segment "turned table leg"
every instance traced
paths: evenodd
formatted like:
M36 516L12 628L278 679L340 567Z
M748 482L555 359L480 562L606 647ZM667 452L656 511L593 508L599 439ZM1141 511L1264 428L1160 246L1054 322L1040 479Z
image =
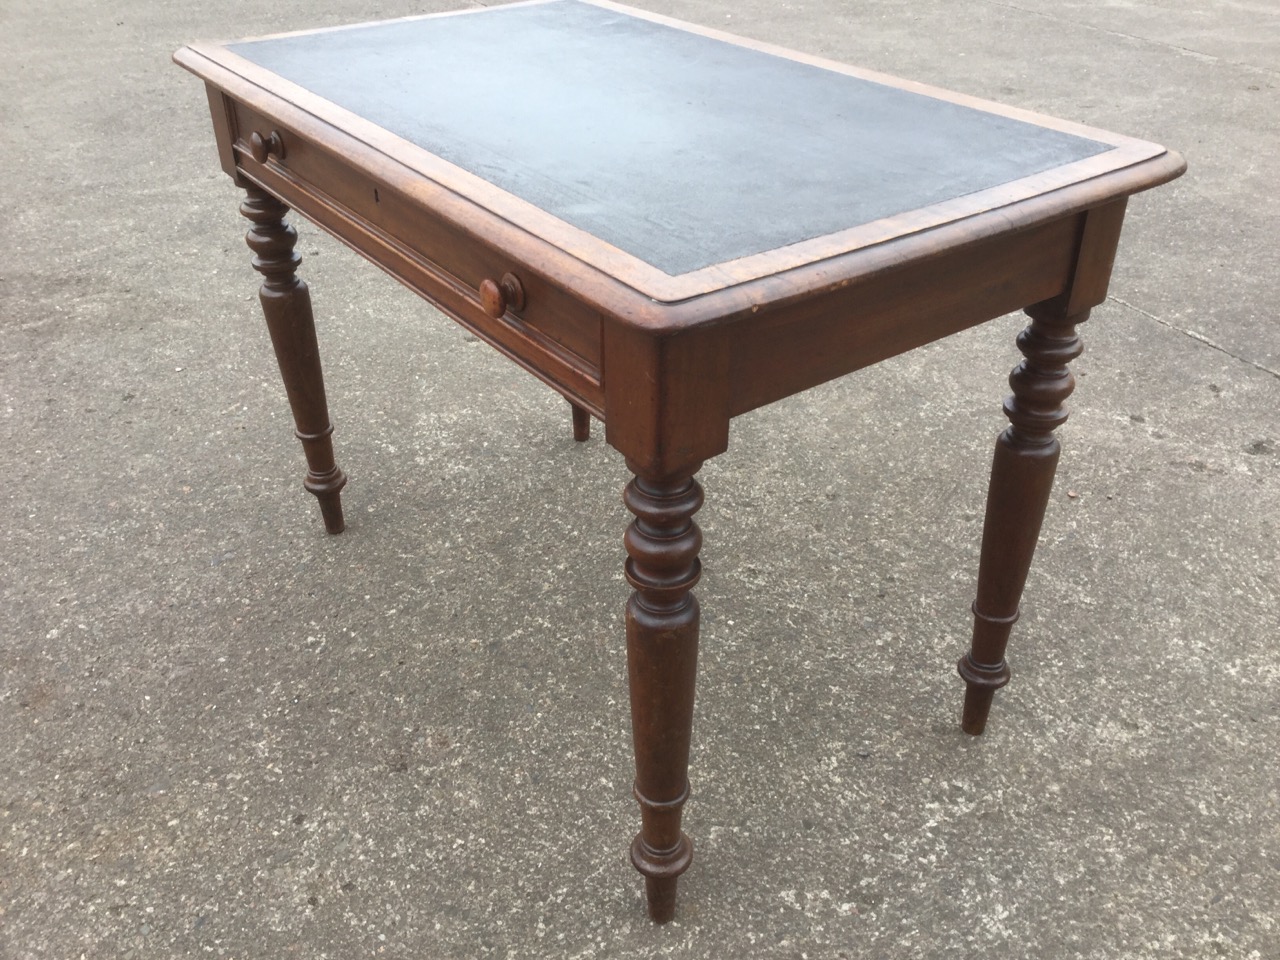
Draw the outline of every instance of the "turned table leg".
M1011 630L1018 618L1020 602L1050 494L1061 446L1053 431L1068 419L1063 403L1074 389L1074 379L1066 364L1080 355L1083 348L1074 328L1089 317L1088 309L1069 316L1052 301L1026 309L1032 321L1016 340L1025 359L1009 377L1013 393L1005 400L1004 411L1011 424L997 440L989 487L976 599L973 605L974 623L971 651L959 660L958 671L967 684L962 721L962 730L973 735L982 734L995 691L1008 682L1010 674L1004 655Z
M636 770L634 794L641 808L642 828L631 846L631 861L645 878L649 914L655 921L666 922L674 917L677 879L692 863L692 842L681 830L682 808L689 794L687 772L692 726L700 606L691 590L699 579L701 532L691 518L703 502L702 488L690 474L665 478L636 477L626 488L623 500L635 517L626 534L626 576L634 591L627 606L627 646Z
M297 238L294 228L283 221L288 207L262 189L250 185L240 210L253 224L245 238L254 255L253 266L265 278L260 290L261 303L295 422L295 434L302 443L308 467L303 487L318 498L326 529L331 534L341 533L345 525L339 495L347 479L335 462L331 439L332 429L328 412L308 286L295 276L301 257L294 249Z
M573 434L575 441L584 442L590 439L590 414L586 409L569 400L571 406Z

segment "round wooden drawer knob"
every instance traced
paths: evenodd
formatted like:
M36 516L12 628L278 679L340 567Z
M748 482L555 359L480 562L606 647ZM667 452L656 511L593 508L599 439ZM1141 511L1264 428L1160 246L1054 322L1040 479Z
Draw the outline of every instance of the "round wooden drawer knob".
M501 319L508 310L519 312L525 305L525 294L520 281L512 273L506 273L498 283L491 279L484 279L479 286L479 295L482 308L493 319Z
M250 135L250 152L254 160L261 164L266 163L269 156L274 156L279 160L284 159L285 151L283 140L277 131L273 131L265 138L257 130Z

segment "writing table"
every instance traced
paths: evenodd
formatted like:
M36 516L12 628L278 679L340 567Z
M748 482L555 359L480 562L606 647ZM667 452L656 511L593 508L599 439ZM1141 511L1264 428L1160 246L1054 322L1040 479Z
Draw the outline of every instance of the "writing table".
M691 865L692 844L679 827L686 798L698 632L700 464L726 450L732 417L1014 310L1029 314L990 479L971 646L958 665L966 686L962 727L981 734L995 690L1010 678L1004 657L1051 487L1072 377L1066 365L1082 351L1075 329L1104 299L1129 195L1176 178L1185 164L1160 146L744 40L599 0L537 0L498 7L180 49L174 59L206 82L221 166L241 188L264 312L308 465L304 486L318 498L328 532L341 532L343 471L336 465L310 302L285 214L290 206L431 302L570 400L578 440L594 414L634 475L623 496L635 520L626 532L627 644L641 830L630 850L656 921L673 917L677 877Z

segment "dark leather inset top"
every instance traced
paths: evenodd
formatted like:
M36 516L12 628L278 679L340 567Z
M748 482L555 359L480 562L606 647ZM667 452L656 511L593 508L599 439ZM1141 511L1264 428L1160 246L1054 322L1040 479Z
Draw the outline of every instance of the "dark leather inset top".
M773 249L999 185L1104 152L1108 145L739 46L573 0L551 2L234 44L229 49L672 275Z

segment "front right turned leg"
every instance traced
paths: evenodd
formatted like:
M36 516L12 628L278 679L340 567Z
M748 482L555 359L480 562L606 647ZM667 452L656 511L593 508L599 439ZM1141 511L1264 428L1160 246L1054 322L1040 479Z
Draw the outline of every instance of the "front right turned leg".
M687 771L691 740L700 607L691 590L700 577L701 532L692 518L703 502L703 491L691 473L662 478L637 475L626 488L623 500L635 517L626 534L626 577L634 589L626 610L628 664L636 770L634 794L641 808L642 828L631 846L631 862L644 877L649 914L661 924L674 918L677 880L692 861L692 842L681 830L682 809L689 793Z
M982 543L971 650L958 662L958 673L967 682L961 729L974 736L983 733L995 691L1005 685L1011 676L1004 656L1010 633L1019 616L1019 606L1052 487L1061 446L1053 431L1068 419L1063 404L1074 388L1074 379L1067 365L1083 351L1075 328L1089 317L1089 310L1067 315L1053 300L1027 309L1031 322L1016 340L1025 358L1009 377L1012 390L1003 407L1011 425L998 438L992 467Z

